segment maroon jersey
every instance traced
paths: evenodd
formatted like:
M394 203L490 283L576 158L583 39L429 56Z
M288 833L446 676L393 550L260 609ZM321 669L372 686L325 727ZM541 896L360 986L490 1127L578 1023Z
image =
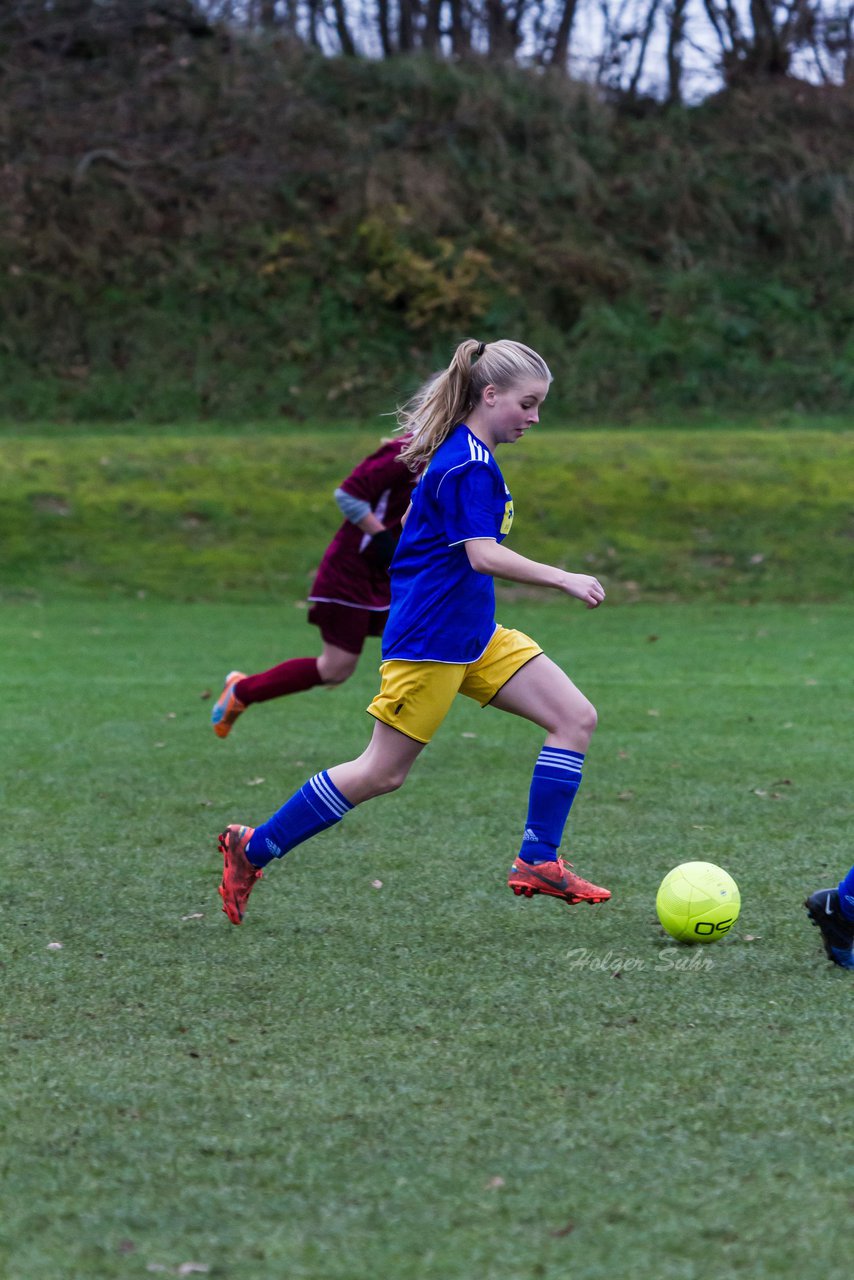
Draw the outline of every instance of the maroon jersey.
M338 530L323 557L309 595L309 600L338 603L370 610L387 611L390 604L390 582L387 569L374 561L368 549L371 537L350 521L345 521ZM404 438L397 438L384 444L360 463L340 486L348 494L369 503L373 513L385 527L398 531L401 519L409 504L416 477L398 457L408 441Z

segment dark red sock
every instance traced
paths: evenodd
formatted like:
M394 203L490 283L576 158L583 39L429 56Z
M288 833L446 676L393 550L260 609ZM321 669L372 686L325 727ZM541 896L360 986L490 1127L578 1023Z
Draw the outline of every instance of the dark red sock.
M234 687L235 696L244 704L248 705L303 691L323 683L319 675L316 658L297 658L283 662L265 672L248 676L238 682Z

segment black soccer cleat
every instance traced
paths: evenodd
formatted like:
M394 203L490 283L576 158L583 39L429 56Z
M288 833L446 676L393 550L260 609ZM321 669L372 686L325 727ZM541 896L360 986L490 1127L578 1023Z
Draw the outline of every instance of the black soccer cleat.
M839 894L837 888L818 890L805 900L804 905L812 922L820 929L826 954L829 960L841 967L854 970L854 922L843 915L839 908Z

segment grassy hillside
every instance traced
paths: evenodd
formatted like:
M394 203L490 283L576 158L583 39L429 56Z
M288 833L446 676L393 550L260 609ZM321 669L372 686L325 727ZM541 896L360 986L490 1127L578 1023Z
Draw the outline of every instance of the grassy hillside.
M791 84L719 97L695 108L628 116L596 101L587 89L515 69L441 65L410 58L376 64L320 58L279 46L158 31L119 35L75 57L55 46L14 50L4 65L3 139L0 156L3 340L0 346L0 418L153 421L261 418L353 420L387 407L389 386L416 385L463 336L519 336L542 349L557 373L555 404L573 420L702 420L710 414L848 412L854 402L852 271L854 92Z
M338 522L331 491L354 462L376 443L379 433L290 429L279 433L111 435L8 437L0 446L0 536L4 549L0 590L7 599L40 592L148 593L176 599L303 600L322 551ZM854 441L851 433L751 431L587 432L555 429L539 432L500 459L517 504L511 545L527 555L601 575L613 600L691 599L817 601L850 599L854 574L854 528L850 494Z

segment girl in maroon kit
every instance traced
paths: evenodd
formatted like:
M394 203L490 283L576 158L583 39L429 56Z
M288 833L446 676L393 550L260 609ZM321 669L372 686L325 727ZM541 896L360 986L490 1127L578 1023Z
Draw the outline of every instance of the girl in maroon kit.
M320 656L289 659L264 672L250 675L234 670L227 675L223 691L212 709L211 720L216 735L224 739L239 716L250 705L305 690L320 684L337 685L347 680L355 670L367 636L381 636L390 607L389 565L399 536L401 519L407 509L416 478L399 456L409 439L397 436L364 459L335 491L335 499L345 519L326 550L310 592L308 621L319 628L323 643Z

